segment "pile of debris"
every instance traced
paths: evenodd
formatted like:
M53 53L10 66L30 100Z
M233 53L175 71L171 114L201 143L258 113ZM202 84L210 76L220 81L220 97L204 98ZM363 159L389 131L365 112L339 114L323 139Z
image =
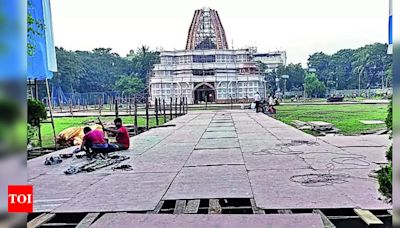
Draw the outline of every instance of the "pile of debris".
M340 132L340 129L336 128L333 124L327 122L319 121L304 122L299 120L295 120L291 122L297 129L302 130L309 130L317 132L319 135L324 136L328 134L336 134Z

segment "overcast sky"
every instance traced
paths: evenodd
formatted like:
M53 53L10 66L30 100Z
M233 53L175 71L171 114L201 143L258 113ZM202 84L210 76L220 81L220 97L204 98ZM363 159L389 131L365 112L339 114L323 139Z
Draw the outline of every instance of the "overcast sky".
M225 30L230 48L237 48L249 46L257 46L258 52L266 52L276 50L287 50L288 62L305 64L309 55L320 51L330 54L345 48L356 48L376 42L387 43L388 13L388 0L51 0L55 44L69 50L91 50L97 47L109 47L122 56L126 56L129 51L142 45L146 45L153 49L161 47L165 50L184 49L186 44L187 34L195 10L206 6L217 10Z

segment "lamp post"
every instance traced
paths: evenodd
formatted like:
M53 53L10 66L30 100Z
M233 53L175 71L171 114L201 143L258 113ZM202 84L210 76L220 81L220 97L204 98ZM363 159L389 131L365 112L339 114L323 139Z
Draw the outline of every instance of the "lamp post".
M284 79L284 89L283 94L285 97L286 93L286 86L287 80L289 77L289 75L284 75L280 76Z

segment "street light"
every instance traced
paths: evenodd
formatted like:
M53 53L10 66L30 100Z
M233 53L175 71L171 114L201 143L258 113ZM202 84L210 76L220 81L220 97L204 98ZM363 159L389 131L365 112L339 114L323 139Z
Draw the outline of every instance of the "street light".
M284 75L280 76L284 79L284 90L283 95L287 94L286 93L286 84L287 80L289 77L289 75Z

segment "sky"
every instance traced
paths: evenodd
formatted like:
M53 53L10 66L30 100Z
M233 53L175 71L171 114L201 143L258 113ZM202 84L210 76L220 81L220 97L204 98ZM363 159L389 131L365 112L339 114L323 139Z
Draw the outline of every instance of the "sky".
M207 7L217 10L225 30L230 48L239 48L256 46L259 53L278 50L286 50L288 63L301 63L306 66L308 56L316 52L323 52L327 54L332 54L341 49L350 48L356 48L377 42L387 43L388 25L388 0L244 0L115 0L51 0L55 45L70 50L91 50L98 47L111 48L121 56L125 56L129 51L146 44L152 49L175 50L185 49L188 30L195 10Z

